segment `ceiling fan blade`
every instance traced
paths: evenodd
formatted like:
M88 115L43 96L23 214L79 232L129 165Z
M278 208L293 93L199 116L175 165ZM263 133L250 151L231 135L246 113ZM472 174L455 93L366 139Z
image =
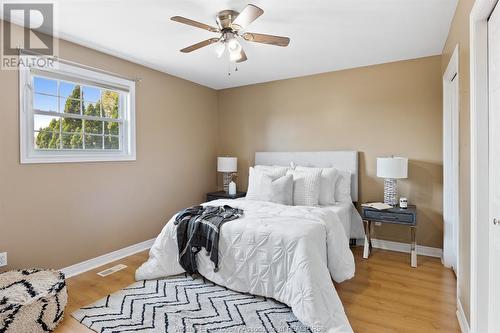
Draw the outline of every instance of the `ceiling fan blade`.
M250 4L249 3L243 10L236 18L232 23L232 27L235 29L239 30L244 29L251 23L264 13L264 11L260 8L254 5Z
M218 28L207 25L203 23L179 16L173 16L172 18L171 16L171 20L177 22L192 26L206 30L213 32L217 32L221 31Z
M270 35L254 33L245 33L241 36L246 40L252 42L262 43L267 44L284 47L288 46L290 41L290 38L286 37Z
M244 61L248 60L248 59L245 52L244 52L243 48L241 48L240 53L240 58L237 60L235 61L238 63L244 62Z
M196 50L214 43L218 42L220 40L217 38L211 38L198 43L192 45L182 49L180 51L184 53L188 53Z

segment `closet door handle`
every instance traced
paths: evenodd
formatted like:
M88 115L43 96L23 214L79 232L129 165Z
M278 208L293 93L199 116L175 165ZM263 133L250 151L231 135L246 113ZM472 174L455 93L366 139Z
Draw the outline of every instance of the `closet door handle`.
M493 218L493 224L496 225L500 225L500 220L496 218Z

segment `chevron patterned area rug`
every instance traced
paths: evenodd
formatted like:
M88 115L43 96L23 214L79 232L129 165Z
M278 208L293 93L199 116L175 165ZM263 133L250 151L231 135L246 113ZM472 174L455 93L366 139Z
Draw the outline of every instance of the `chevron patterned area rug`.
M87 307L82 308L71 314L79 322L96 332L108 333L115 332L266 332L311 332L293 314L289 307L272 299L236 292L212 283L200 277L196 278L189 276L178 276L170 278L155 280L141 281L108 296Z

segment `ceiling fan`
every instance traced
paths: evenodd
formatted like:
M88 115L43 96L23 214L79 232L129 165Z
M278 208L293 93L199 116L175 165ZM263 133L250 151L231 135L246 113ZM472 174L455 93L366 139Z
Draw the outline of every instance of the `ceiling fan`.
M224 10L218 13L216 17L217 27L212 26L179 16L172 17L171 20L206 30L216 33L220 33L220 37L211 38L179 50L184 53L188 53L209 45L216 43L220 43L217 52L220 58L227 49L230 60L238 63L246 61L247 57L238 39L242 38L247 41L284 47L288 46L290 39L285 37L248 32L243 32L249 25L264 13L262 9L254 5L250 4L245 7L241 13L233 10Z

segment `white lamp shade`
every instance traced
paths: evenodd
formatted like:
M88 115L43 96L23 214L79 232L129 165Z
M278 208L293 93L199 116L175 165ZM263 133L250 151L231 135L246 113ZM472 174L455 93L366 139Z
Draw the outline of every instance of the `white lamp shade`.
M217 171L220 172L236 172L237 170L237 158L235 157L218 157L217 160Z
M383 178L396 179L402 179L408 177L408 159L403 157L378 157L377 160L377 177Z

